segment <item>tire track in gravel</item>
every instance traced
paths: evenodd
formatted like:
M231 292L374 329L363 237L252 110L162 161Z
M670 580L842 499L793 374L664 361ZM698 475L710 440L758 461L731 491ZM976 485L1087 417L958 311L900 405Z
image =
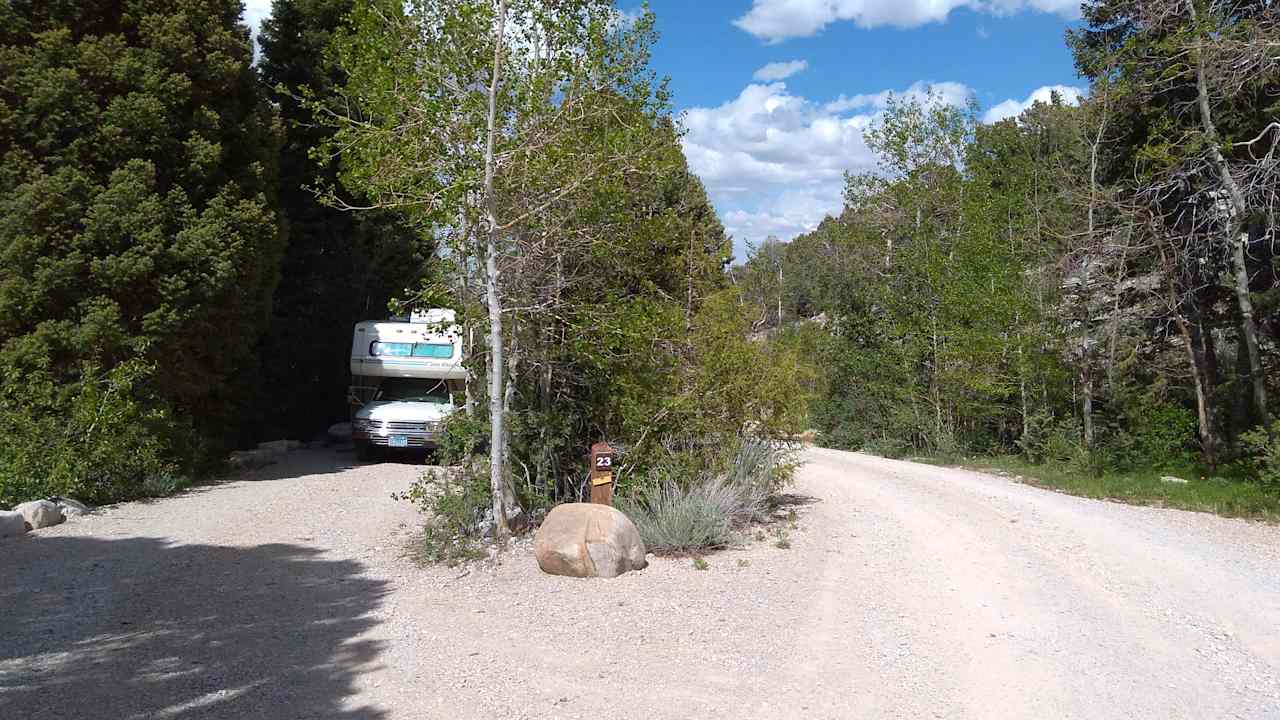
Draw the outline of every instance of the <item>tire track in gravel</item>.
M1275 574L1264 571L1280 537L1276 528L1194 514L1129 507L1068 497L984 475L827 450L812 450L801 476L801 491L824 496L822 508L805 519L813 534L841 551L827 554L805 641L796 650L799 682L810 682L832 712L849 711L856 717L1258 717L1280 717L1280 695L1272 634L1280 623ZM1243 638L1224 629L1253 614ZM1206 591L1205 581L1235 590L1227 597ZM848 670L847 675L814 673L820 667ZM1222 563L1205 565L1206 553ZM1223 547L1222 536L1236 536Z

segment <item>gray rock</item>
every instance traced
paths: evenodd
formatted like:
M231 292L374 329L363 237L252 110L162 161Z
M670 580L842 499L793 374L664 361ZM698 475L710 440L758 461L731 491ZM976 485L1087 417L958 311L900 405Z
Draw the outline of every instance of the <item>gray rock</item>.
M271 450L255 449L256 450L238 451L232 452L227 463L234 469L247 469L272 464L281 453Z
M1161 477L1160 481L1165 483L1182 484L1186 484L1190 481L1175 476L1167 475Z
M290 445L292 441L286 440L278 440L259 443L257 447L258 450L278 454L283 454L292 449Z
M541 569L550 574L578 577L615 577L629 571L642 569L647 566L645 547L634 524L621 511L606 505L582 503L567 503L553 508L535 535L534 552Z
M59 524L65 521L65 517L58 505L48 500L35 500L18 505L15 509L24 519L27 525L32 529L39 529Z
M14 511L0 511L0 537L9 537L24 534L27 530L26 521L21 513Z
M330 426L327 432L328 437L334 441L341 442L350 441L352 437L352 426L350 422L341 422Z
M87 514L91 511L90 507L74 499L61 497L54 497L49 500L55 503L67 518L79 517Z

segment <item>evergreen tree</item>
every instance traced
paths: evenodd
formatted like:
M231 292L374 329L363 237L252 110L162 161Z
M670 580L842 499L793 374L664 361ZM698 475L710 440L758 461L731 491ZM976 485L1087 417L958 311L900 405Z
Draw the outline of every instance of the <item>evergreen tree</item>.
M65 491L91 501L150 492L143 484L165 474L187 472L198 458L212 456L233 441L256 373L254 349L268 314L282 245L274 198L278 124L260 94L251 63L249 36L237 0L127 0L88 2L13 0L0 4L0 348L0 505L37 494Z
M347 204L360 204L337 186L337 160L312 158L312 151L333 135L332 127L316 119L306 99L328 104L347 78L327 54L331 37L341 26L353 0L276 0L260 34L262 53L259 70L270 97L279 105L286 138L280 154L280 201L289 236L269 332L260 349L263 374L262 410L263 436L306 436L345 416L350 341L355 322L386 317L389 299L417 284L432 247L420 246L413 231L399 215L385 211L356 213L340 210L323 201L318 193L339 192Z

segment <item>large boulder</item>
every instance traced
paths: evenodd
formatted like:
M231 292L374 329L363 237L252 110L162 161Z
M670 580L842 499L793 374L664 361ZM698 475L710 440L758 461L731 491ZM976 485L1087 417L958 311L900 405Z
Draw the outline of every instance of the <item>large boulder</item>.
M66 518L74 518L86 515L91 511L90 507L82 503L71 498L59 497L54 496L49 500L56 503Z
M628 571L643 569L647 565L645 547L635 526L622 512L608 505L580 503L561 504L552 509L536 533L534 551L541 570L551 574L578 577L615 577Z
M21 535L27 532L27 525L25 519L21 513L14 511L0 511L0 538Z
M21 514L28 526L32 529L38 529L59 524L65 521L65 516L57 504L48 500L35 500L18 505L14 510Z

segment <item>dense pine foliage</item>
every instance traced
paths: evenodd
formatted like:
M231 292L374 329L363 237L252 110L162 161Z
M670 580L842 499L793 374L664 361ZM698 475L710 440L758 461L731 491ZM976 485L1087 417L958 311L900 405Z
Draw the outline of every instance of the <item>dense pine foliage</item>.
M730 458L737 435L748 422L766 435L796 428L794 366L750 343L724 270L730 244L700 184L685 165L663 84L646 68L653 20L619 24L609 3L584 1L537 15L545 24L535 63L508 56L498 67L499 123L484 122L494 43L521 49L504 34L531 30L501 23L493 3L413 4L343 0L277 0L262 29L256 65L239 2L0 2L0 219L0 504L63 493L92 502L165 493L215 469L227 450L278 437L309 438L347 415L349 337L354 323L415 305L455 307L472 341L467 406L450 429L449 448L492 447L509 510L578 495L586 445L607 438L627 452L620 480L643 484L657 466L707 473ZM485 133L490 131L502 153L483 187ZM425 48L414 41L434 33L449 41ZM486 266L485 241L495 247L494 265ZM504 326L491 333L490 305Z
M279 269L283 239L275 205L279 121L264 100L251 64L249 37L236 0L189 2L152 1L36 2L0 2L0 432L0 505L45 491L72 493L91 501L150 492L147 481L169 487L203 458L237 440L256 385L255 344L266 321Z
M429 233L421 237L398 213L345 211L317 197L320 192L340 193L347 204L360 204L337 184L338 159L313 157L313 153L332 133L320 115L337 110L330 106L346 77L328 56L330 42L354 3L350 0L277 0L261 29L259 69L268 97L279 109L285 138L280 157L280 201L284 230L288 239L268 330L259 348L263 378L259 408L262 437L310 437L347 417L348 356L344 352L356 321L386 316L388 302L419 281L435 246ZM308 100L322 105L317 110L307 105Z

